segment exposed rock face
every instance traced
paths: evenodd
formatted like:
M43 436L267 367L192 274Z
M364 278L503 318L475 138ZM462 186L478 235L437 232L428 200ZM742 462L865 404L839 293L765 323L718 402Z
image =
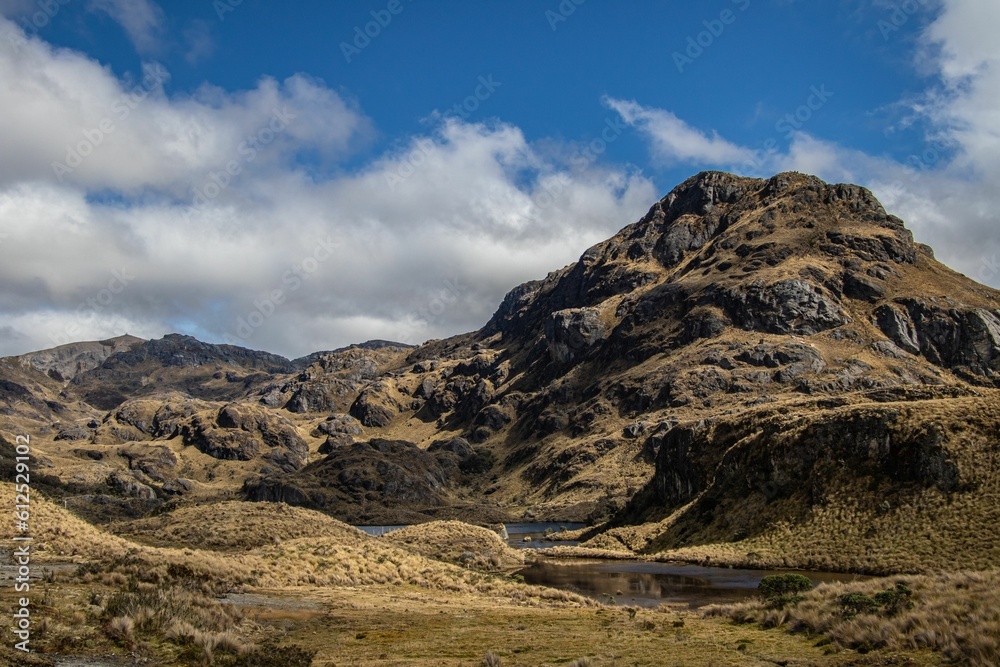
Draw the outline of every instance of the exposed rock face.
M409 442L377 439L335 449L327 457L291 474L266 476L250 479L244 484L242 493L247 500L282 502L328 511L347 519L360 510L346 507L368 502L381 507L401 507L412 513L419 509L442 504L446 496L447 474L433 456Z
M770 285L751 284L723 292L718 296L718 302L733 323L743 329L776 334L796 334L811 335L849 323L851 319L822 289L800 279L781 280Z
M151 487L138 481L133 476L117 472L113 472L107 478L106 483L115 493L147 501L152 501L156 499L156 495L155 490Z
M110 410L128 399L174 391L178 391L207 400L232 400L243 396L249 388L272 381L276 374L286 374L295 370L295 365L284 357L230 345L216 345L204 343L189 336L170 334L161 339L135 343L110 355L98 366L74 375L68 391L100 409Z
M379 383L369 386L362 390L355 401L350 405L350 415L358 420L362 425L372 427L381 427L388 426L394 417L398 414L401 407L391 394L388 385L384 383Z
M973 375L997 382L1000 369L1000 320L998 312L951 303L938 304L931 300L919 298L897 299L894 305L884 304L875 311L876 322L885 335L901 348L915 354L921 354L933 363L945 367L962 369Z
M126 335L101 341L66 344L50 349L18 356L18 360L25 363L59 381L68 381L80 374L98 367L109 357L116 353L126 351L146 341L136 337Z
M377 379L382 365L404 354L411 346L381 341L371 341L363 344L307 358L311 363L291 381L280 387L271 386L260 392L271 407L282 405L291 412L298 413L345 411L355 398L361 388Z
M564 362L572 360L606 337L607 331L602 319L600 310L595 308L579 308L555 311L546 322L545 335L551 357L558 362Z
M205 414L196 415L181 431L186 444L192 445L214 458L245 461L264 458L281 469L287 471L299 469L306 464L308 457L308 447L288 420L261 407L247 403L235 404L222 407L211 422Z
M260 406L249 403L230 403L218 408L207 402L173 394L164 397L136 399L124 403L106 416L91 440L96 444L113 444L156 441L181 437L186 445L193 446L212 457L227 460L249 461L264 459L284 470L298 469L307 463L308 446L288 420ZM177 464L176 457L165 447L146 446L124 448L119 453L128 459L132 470L140 469L154 480L162 482L173 476L163 466L171 468Z

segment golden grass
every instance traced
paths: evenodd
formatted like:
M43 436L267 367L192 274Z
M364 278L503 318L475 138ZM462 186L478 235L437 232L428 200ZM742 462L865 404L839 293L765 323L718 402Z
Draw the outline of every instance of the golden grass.
M588 658L593 666L652 667L674 666L709 667L795 665L937 665L943 662L939 656L926 651L881 654L895 661L871 662L851 650L829 655L807 637L709 618L685 610L608 607L585 609L510 606L478 596L419 591L343 590L313 592L310 596L328 606L328 613L304 620L289 633L289 640L318 650L314 667L480 667L488 650L500 658L503 667L557 667Z
M377 585L408 586L483 594L505 599L513 603L593 605L592 601L581 596L548 588L522 585L506 578L475 572L435 560L341 524L336 536L306 537L236 553L190 548L168 548L136 544L98 529L74 517L66 510L37 495L32 497L32 536L36 562L69 560L79 563L100 563L105 571L119 571L148 582L161 583L183 578L202 581L218 589L246 587L341 586L356 587ZM0 484L0 505L14 506L13 484ZM0 537L10 539L12 528L8 523ZM267 532L267 524L260 524L260 531Z
M740 623L754 622L767 627L782 626L790 631L826 636L834 648L845 649L907 651L932 650L957 663L987 667L1000 664L1000 571L940 574L931 576L908 576L838 584L824 584L805 594L803 601L777 609L760 600L740 604L709 607L702 612L707 616L724 616ZM893 587L897 583L905 584L913 591L911 608L892 613L884 611L851 615L837 599L842 595L858 592L868 595Z
M477 569L504 569L521 566L526 562L524 552L511 548L495 531L457 521L435 521L416 525L385 534L381 540L440 561L454 563Z
M118 522L109 526L109 531L134 540L158 546L182 546L223 551L236 550L248 550L304 537L332 537L348 542L356 542L364 536L362 532L321 512L292 506L282 503L253 503L238 501L230 501L211 504L181 507L170 512L133 521Z

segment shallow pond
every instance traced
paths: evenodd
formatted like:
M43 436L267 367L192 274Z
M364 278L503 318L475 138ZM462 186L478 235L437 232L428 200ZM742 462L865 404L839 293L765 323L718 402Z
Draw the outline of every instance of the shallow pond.
M678 563L665 563L587 559L575 560L541 560L519 571L527 583L547 586L574 592L606 602L628 605L654 607L662 603L683 604L693 608L709 604L737 602L756 595L758 582L766 575L793 572L786 570L778 571L722 568ZM814 583L855 581L870 578L862 575L803 571L798 573L809 577Z

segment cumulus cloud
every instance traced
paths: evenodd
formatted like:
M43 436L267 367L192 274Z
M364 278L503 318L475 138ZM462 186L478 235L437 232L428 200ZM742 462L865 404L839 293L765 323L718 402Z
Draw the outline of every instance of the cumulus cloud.
M5 110L5 123L0 126L0 184L47 179L91 189L107 188L132 193L151 188L179 197L192 195L191 189L233 160L259 171L286 165L305 149L331 160L344 155L370 132L370 124L354 103L305 75L295 75L281 82L265 76L255 88L234 94L206 85L187 97L167 98L162 89L171 74L158 63L147 64L138 80L120 80L98 63L77 52L55 49L38 38L25 38L16 25L0 20L0 35L9 32L21 36L16 48L0 49L0 102Z
M13 114L0 130L0 241L1 318L7 328L0 338L0 354L12 354L77 340L98 339L127 333L152 338L174 330L294 356L373 338L419 342L481 327L511 287L575 260L581 252L645 211L658 194L649 180L633 170L574 159L572 152L556 157L529 142L515 125L440 119L428 130L358 168L316 170L316 164L337 164L365 144L374 130L359 106L320 82L299 74L280 82L265 78L249 91L229 92L206 85L190 96L167 95L160 80L124 81L80 53L55 49L37 38L25 38L17 50L0 50L0 103ZM90 141L109 114L115 125L100 141ZM80 164L69 165L67 152L81 153ZM113 116L122 103L130 110L126 117Z

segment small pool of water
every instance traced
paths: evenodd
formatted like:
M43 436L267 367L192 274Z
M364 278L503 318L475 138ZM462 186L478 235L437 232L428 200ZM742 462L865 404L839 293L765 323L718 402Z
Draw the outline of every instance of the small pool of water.
M763 576L793 572L787 570L779 571L723 568L675 563L661 563L637 561L589 560L541 560L519 571L527 583L547 586L570 591L609 603L654 607L662 603L681 604L694 608L709 604L718 604L742 601L757 594L757 587ZM816 584L827 582L845 582L871 578L863 575L803 571L798 573L807 576Z
M579 543L575 541L558 541L551 539L551 535L564 530L576 530L584 527L588 524L580 523L533 522L535 523L513 523L505 524L508 532L508 544L514 548L529 549L538 549L561 545L566 546L574 546ZM525 542L526 537L531 539Z

